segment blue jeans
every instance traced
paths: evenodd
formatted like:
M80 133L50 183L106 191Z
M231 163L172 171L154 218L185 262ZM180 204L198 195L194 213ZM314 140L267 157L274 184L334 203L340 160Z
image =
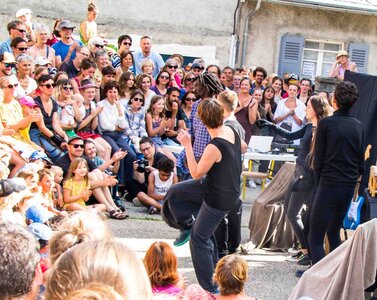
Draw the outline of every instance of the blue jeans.
M57 159L58 159L65 154L64 153L61 149L51 142L51 140L42 134L38 128L34 128L30 129L29 133L31 140L39 146L43 148L48 157L55 163Z
M119 176L119 182L127 185L127 181L128 182L132 181L133 177L133 162L136 158L136 154L131 148L127 142L122 138L122 133L115 131L114 132L108 131L103 131L102 136L111 146L112 150L112 154L120 149L129 153L120 162L120 166L118 174Z
M218 253L216 240L214 234L220 223L228 213L228 211L219 210L209 206L204 202L203 202L196 219L193 224L191 232L190 247L191 254L196 276L200 285L206 290L212 293L216 293L217 288L212 279L215 267L218 261Z

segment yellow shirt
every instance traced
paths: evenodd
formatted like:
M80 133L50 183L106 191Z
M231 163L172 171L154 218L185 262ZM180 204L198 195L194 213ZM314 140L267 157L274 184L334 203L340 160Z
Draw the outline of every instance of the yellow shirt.
M3 125L12 125L16 124L21 121L24 117L23 118L22 110L21 106L18 101L14 100L13 100L9 103L1 103L0 106L0 118ZM23 129L19 129L13 137L19 140L29 143L31 143L29 132L30 125Z
M71 178L64 182L63 188L66 189L70 190L70 196L76 196L80 194L83 190L88 189L90 188L90 184L84 180L79 182L73 180L75 179ZM80 199L73 202L69 202L64 204L64 207L68 206L69 204L74 203L81 204L79 205L85 206L85 202L84 199Z

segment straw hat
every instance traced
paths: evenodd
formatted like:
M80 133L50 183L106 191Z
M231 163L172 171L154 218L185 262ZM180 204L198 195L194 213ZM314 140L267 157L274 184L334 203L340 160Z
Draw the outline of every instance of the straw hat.
M346 56L349 57L348 52L346 50L343 50L339 51L336 58L338 59L338 58L342 56Z

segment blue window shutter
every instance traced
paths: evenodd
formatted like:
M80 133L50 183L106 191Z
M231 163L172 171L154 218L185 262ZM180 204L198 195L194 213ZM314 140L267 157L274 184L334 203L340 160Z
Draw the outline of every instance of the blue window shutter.
M366 44L362 44L350 43L349 48L350 61L356 63L357 67L357 71L360 73L367 73L368 64L369 50L370 46Z
M281 39L281 43L280 52L278 73L281 77L285 72L294 73L300 76L301 74L301 67L303 55L303 50L305 41L303 37L298 35L284 35Z

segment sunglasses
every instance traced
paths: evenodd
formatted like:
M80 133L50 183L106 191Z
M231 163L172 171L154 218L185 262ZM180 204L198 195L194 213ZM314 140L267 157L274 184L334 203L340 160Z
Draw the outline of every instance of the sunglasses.
M71 146L72 146L76 149L80 148L83 149L84 149L84 144L71 144Z
M167 76L160 76L160 79L169 79L169 77Z
M142 98L136 97L135 96L132 100L140 102L144 102L144 99Z
M187 78L186 81L189 82L193 82L197 79L194 77L190 78Z
M29 49L26 47L20 47L16 49L18 49L18 50L22 51L26 51Z
M5 68L14 68L15 66L15 64L12 64L6 63L4 64Z
M8 86L5 86L10 89L17 88L18 86L18 85L16 82L15 84L11 85L13 84L9 84Z
M172 66L174 65L169 65L168 68L171 69L176 69L179 67L176 65Z
M102 48L100 49L104 48L104 45L95 44L96 49L97 48Z
M57 85L53 83L52 84L48 84L42 85L40 86L44 86L49 89L52 88L53 88Z
M186 98L185 101L195 101L198 99L194 98Z
M12 29L16 30L21 33L26 33L28 32L24 29L20 29L14 28Z
M129 42L123 42L122 44L127 46L131 46L133 44Z
M73 87L71 86L63 86L63 89L66 91L72 91L73 89Z

